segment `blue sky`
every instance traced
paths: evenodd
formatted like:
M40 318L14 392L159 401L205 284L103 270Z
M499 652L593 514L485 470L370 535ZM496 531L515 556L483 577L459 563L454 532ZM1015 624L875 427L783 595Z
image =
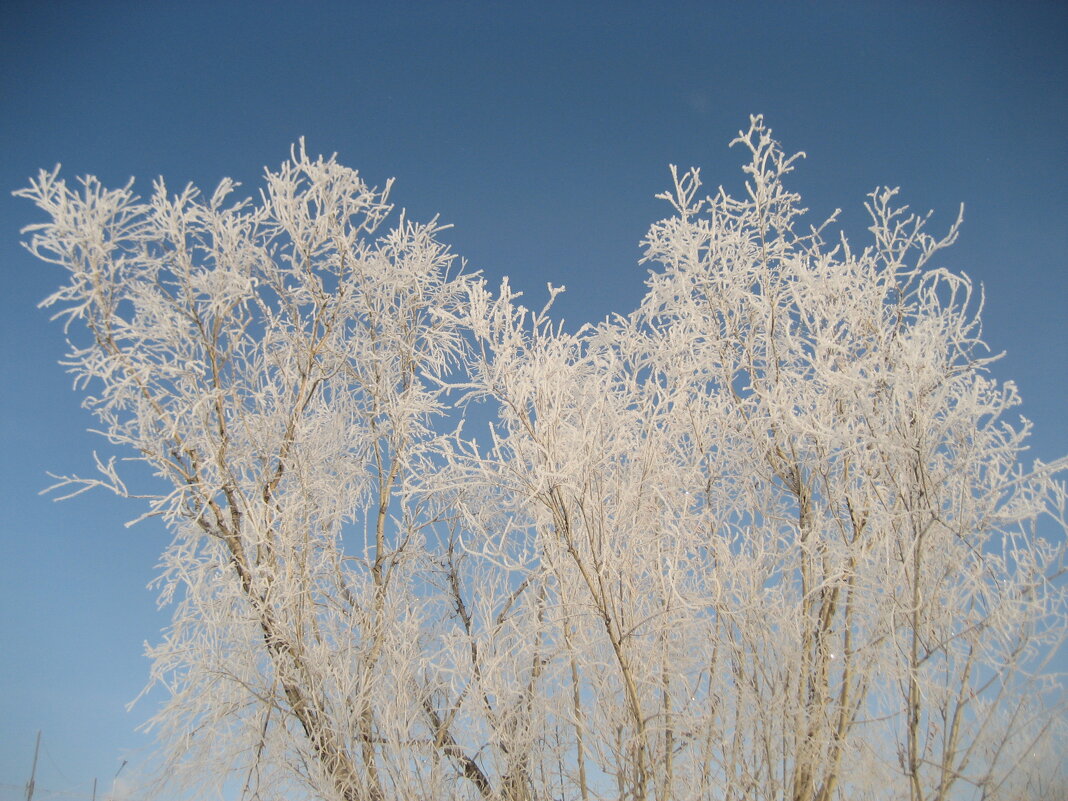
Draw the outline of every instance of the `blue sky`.
M919 210L935 209L934 230L950 225L961 202L967 207L960 241L940 262L982 282L986 289L985 336L994 351L1008 351L993 374L1018 382L1035 429L1033 455L1049 460L1068 453L1065 307L1068 297L1068 13L1061 2L553 3L24 2L8 0L0 11L0 240L3 365L0 422L0 489L7 514L0 530L0 801L23 797L36 729L44 731L36 797L88 798L94 776L102 797L125 758L135 763L148 740L133 729L151 713L151 699L126 713L148 674L141 647L168 621L146 588L167 535L155 522L123 528L141 509L100 494L56 504L37 495L53 472L90 472L92 448L107 452L60 367L62 334L35 305L58 284L60 273L20 250L18 229L39 219L29 203L8 196L39 169L62 161L67 178L91 172L112 185L136 175L144 192L161 173L174 188L191 180L207 190L229 175L254 192L264 165L278 165L301 135L311 151L334 153L378 185L396 176L395 201L418 219L440 214L456 251L495 282L502 274L540 300L547 281L569 287L556 306L572 325L632 309L643 291L638 244L648 225L669 211L654 195L668 187L668 163L699 166L709 186L741 187L740 154L726 146L751 113L763 113L787 150L808 152L791 182L819 218L842 206L842 225L856 245L864 241L863 200L876 185L901 185L903 199Z

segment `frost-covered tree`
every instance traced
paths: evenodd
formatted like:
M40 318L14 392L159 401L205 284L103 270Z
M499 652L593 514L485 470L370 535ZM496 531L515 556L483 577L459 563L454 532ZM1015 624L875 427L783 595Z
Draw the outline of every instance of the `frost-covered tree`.
M301 148L278 172L268 172L261 205L227 203L233 185L226 181L205 201L191 187L172 197L161 180L147 203L126 189L106 190L90 177L77 192L46 172L26 191L53 219L33 229L32 251L69 269L69 283L46 301L64 321L71 345L68 364L109 441L133 451L163 481L147 512L162 517L175 536L163 558L162 595L175 603L174 624L152 651L154 681L166 685L171 698L149 723L169 746L168 774L202 781L240 774L251 793L281 798L297 783L323 796L347 799L433 796L438 768L409 747L411 742L451 736L445 722L431 733L418 701L425 690L426 639L433 637L440 609L424 605L419 593L433 552L424 544L433 513L409 488L429 467L434 420L441 416L440 387L427 382L461 352L462 335L446 314L464 299L469 280L449 272L452 258L435 237L439 227L402 220L385 234L376 233L390 210L386 196L334 161L310 160ZM125 495L123 480L108 461L100 479L63 481L77 489L102 483Z
M1010 419L1017 390L991 379L972 282L932 264L958 230L936 239L884 189L870 195L872 243L860 251L801 222L800 198L783 184L793 165L759 117L735 142L748 152L746 196L701 196L698 171L673 172L672 216L653 225L643 244L652 270L639 308L569 335L545 308L530 312L506 280L498 291L455 268L435 223L385 226L389 199L333 160L309 160L302 147L267 180L260 204L229 202L230 181L205 200L190 188L172 197L160 181L150 202L86 179L77 190L45 171L24 191L51 219L31 228L30 250L70 271L68 282L48 300L69 333L69 366L108 440L149 465L159 480L147 508L173 531L159 584L175 620L149 655L170 699L153 716L169 776L198 789L235 780L245 798L404 799L760 799L790 801L1054 797L1063 783L1065 688L1047 664L1066 633L1064 463L1023 465L1028 423ZM98 485L131 495L110 458L95 478L63 477L72 493Z

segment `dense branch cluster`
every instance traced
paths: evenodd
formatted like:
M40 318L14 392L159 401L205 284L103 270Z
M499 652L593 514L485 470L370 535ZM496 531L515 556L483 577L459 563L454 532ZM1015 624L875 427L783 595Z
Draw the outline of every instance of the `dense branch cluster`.
M333 159L309 159L301 145L278 171L268 171L260 202L232 202L228 180L206 199L190 187L173 196L159 180L149 201L85 178L77 188L45 171L23 191L50 219L28 229L31 252L68 270L67 283L44 302L63 321L71 349L66 362L108 442L147 465L159 480L144 517L159 517L172 533L158 585L174 621L148 655L169 698L147 725L159 734L167 779L199 792L228 783L246 799L588 801L1056 798L1063 789L1064 688L1047 664L1065 634L1063 463L1022 465L1028 423L1010 420L1017 390L989 377L973 283L930 263L958 232L937 239L885 189L870 195L872 244L859 252L801 223L800 198L783 184L793 165L759 117L735 141L747 154L745 196L701 195L698 171L672 172L671 216L653 225L642 245L652 270L637 310L567 334L546 308L530 312L506 280L496 291L458 267L432 223L401 219L386 231L390 199ZM71 493L99 485L130 495L113 461L99 461L97 478L62 477Z

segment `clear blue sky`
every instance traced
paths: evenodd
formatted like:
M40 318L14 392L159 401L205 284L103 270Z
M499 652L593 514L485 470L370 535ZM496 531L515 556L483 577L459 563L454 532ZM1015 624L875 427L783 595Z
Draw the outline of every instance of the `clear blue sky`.
M668 186L668 163L702 166L706 182L740 188L739 153L725 146L752 113L763 113L787 149L808 152L792 182L820 218L841 205L843 225L856 245L864 240L864 195L878 184L900 185L914 209L935 209L935 230L950 224L961 201L967 206L962 238L941 263L967 272L987 289L985 336L993 349L1008 351L994 373L1017 381L1036 429L1032 453L1047 460L1068 453L1065 394L1068 222L1068 6L1054 2L531 3L57 2L7 0L0 9L0 237L3 364L0 476L4 516L0 534L0 801L23 797L37 728L45 732L36 797L86 798L96 776L102 798L124 757L135 763L147 739L133 730L152 710L151 700L125 712L148 674L141 647L168 621L146 588L167 535L155 522L123 528L141 509L100 493L57 504L35 494L49 482L45 471L90 473L92 449L108 446L84 431L91 423L56 360L62 355L61 333L36 306L61 276L19 249L19 227L39 220L31 204L8 196L39 168L63 162L66 177L92 172L113 185L135 175L144 191L160 173L175 187L192 180L207 190L228 175L255 191L263 165L278 165L301 135L311 151L334 152L377 184L396 176L395 200L421 219L437 213L456 227L447 236L471 265L542 298L546 281L569 286L558 306L573 325L633 308L643 289L637 241L668 208L652 196Z

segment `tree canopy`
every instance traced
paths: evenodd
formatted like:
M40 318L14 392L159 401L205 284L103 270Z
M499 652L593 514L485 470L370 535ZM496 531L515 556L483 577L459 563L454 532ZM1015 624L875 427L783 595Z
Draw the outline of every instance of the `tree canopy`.
M1023 464L1029 423L1013 417L1017 388L992 379L980 325L981 291L934 261L959 228L936 237L884 187L869 195L871 243L857 250L827 222L812 227L786 179L795 165L759 116L733 142L745 155L745 195L702 194L699 170L671 171L670 216L653 224L643 242L648 288L637 309L569 333L553 318L552 299L535 313L506 280L496 289L463 268L440 239L441 224L391 218L390 186L377 190L335 159L310 158L301 143L278 170L267 170L259 201L235 201L227 179L208 198L190 186L173 195L160 179L147 201L87 177L74 187L47 170L22 191L48 218L27 228L29 250L67 270L67 282L44 302L63 323L70 347L65 363L115 453L144 462L157 480L143 517L161 519L171 533L157 587L174 620L151 649L151 682L169 693L147 725L159 735L166 780L199 791L236 782L243 798L402 799L657 799L1056 799L1063 790L1064 684L1048 665L1066 633L1064 462ZM61 476L67 494L99 486L130 496L119 463L107 457L95 477Z

